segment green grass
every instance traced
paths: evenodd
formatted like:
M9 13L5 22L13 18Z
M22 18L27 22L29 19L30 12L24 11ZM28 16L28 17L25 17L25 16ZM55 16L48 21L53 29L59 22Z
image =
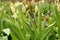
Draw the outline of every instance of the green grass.
M9 34L11 35L12 39L13 40L60 40L60 18L59 20L60 16L59 13L55 4L41 3L43 4L37 4L36 3L32 5L28 4L26 5L29 5L28 8L27 8L25 13L23 12L22 11L22 6L23 6L25 5L20 5L16 7L17 6L12 6L15 8L15 12L14 9L13 12L11 8L9 7L11 7L10 4L12 3L2 3L1 1L0 6L2 9L0 11L0 38L5 38L4 37L4 35L2 30L6 29L7 28L11 29L10 30L10 33ZM36 4L38 6L38 12L33 11L35 10L35 8ZM52 11L51 12L51 15L48 15L48 10ZM55 29L57 26L58 30L58 31ZM15 15L14 13L15 13L17 14ZM55 35L58 34L58 36ZM14 17L11 16L13 16L14 14ZM9 35L5 35L8 36L9 36ZM3 6L3 7L2 8L2 6ZM18 12L17 13L17 11L18 11ZM43 15L42 16L42 14L43 14ZM16 16L17 15L17 18ZM15 19L15 17L16 17L16 18ZM46 19L47 19L47 20L46 21ZM43 23L43 21L44 21L44 22ZM7 31L8 31L9 30L7 30ZM5 34L6 34L6 33L5 32ZM57 39L57 38L58 38L59 39ZM1 40L2 39L0 39L0 40ZM3 40L4 40L5 39L3 39Z

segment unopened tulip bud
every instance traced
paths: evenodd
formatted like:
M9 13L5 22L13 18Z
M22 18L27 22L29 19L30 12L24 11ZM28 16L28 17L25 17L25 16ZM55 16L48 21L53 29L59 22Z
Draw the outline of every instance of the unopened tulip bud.
M21 4L18 2L17 2L13 5L17 7Z
M38 6L35 6L35 13L38 12Z
M28 8L28 5L25 5L26 9Z
M58 5L57 9L60 13L60 5Z
M24 5L22 8L22 12L25 13L26 11L26 9Z

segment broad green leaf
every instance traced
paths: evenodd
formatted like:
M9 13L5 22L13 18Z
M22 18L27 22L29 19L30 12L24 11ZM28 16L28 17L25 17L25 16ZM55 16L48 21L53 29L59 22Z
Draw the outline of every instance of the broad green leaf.
M1 30L8 35L10 34L10 29L8 28Z

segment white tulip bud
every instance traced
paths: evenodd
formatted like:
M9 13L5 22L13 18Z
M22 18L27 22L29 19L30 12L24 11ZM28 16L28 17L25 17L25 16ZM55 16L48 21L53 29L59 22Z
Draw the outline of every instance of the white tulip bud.
M26 9L24 5L22 8L22 12L25 13L26 11Z
M60 13L60 6L59 4L57 8Z
M25 5L26 8L28 8L28 5Z
M15 6L11 6L11 10L12 10L14 16L13 16L15 20L17 17L17 13L15 8L13 7Z
M21 2L17 2L13 5L16 7L17 7L22 4Z
M36 4L35 9L35 13L38 12L38 6Z

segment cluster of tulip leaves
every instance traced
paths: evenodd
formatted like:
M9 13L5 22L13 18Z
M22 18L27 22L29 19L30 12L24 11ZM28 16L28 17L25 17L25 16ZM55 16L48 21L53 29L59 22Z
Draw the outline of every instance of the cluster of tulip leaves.
M15 7L17 12L18 11L18 13L16 15L17 15L17 18L15 19L14 17L12 17L14 13L12 11L10 7L10 3L8 2L6 3L6 2L3 3L3 2L0 2L0 40L60 40L60 16L58 10L57 10L57 5L52 3L50 5L49 3L39 3L37 4L36 3L31 5L31 3L30 4L28 4L29 5L25 13L24 12L22 12L22 7L23 5L20 5L18 7ZM38 11L37 12L34 11L35 10L35 6L38 6ZM1 9L2 6L4 7ZM49 12L50 11L50 13ZM10 36L10 37L9 36ZM9 39L10 38L10 39Z

